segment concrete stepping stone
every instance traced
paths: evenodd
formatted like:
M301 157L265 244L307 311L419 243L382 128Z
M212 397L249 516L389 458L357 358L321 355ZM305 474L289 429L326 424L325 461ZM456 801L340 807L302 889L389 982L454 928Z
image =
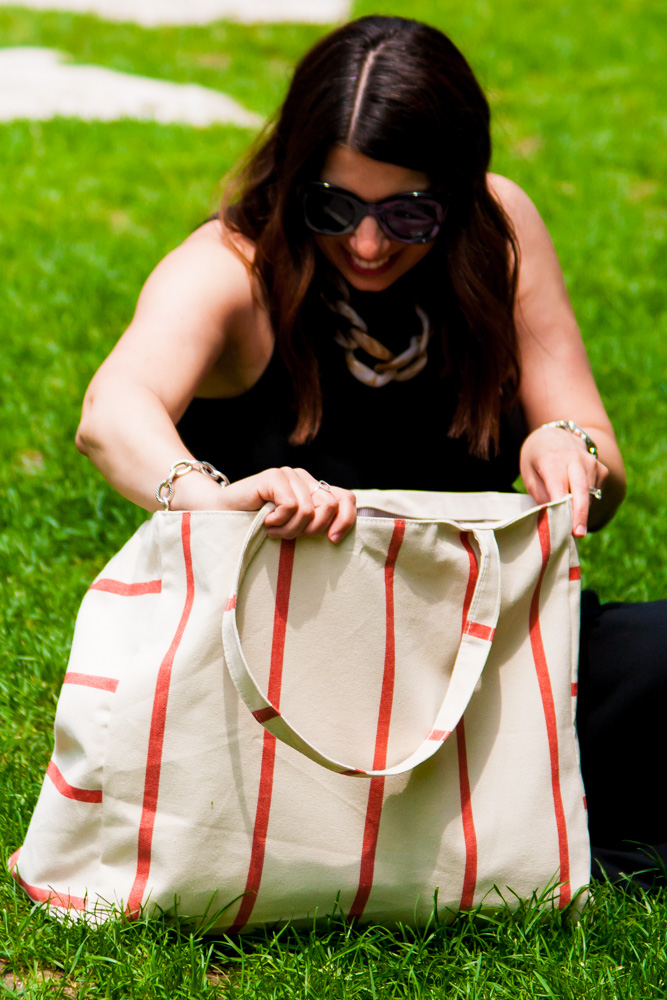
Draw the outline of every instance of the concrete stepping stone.
M346 19L350 13L350 0L24 0L12 5L44 10L63 10L81 13L93 13L108 20L132 22L146 26L174 24L205 24L215 20L226 19L245 23L276 22L332 23Z
M173 83L94 66L69 64L63 53L51 49L34 47L0 48L0 122L23 118L46 120L58 115L93 120L109 121L125 118L202 126L218 123L232 124L253 129L262 124L262 119L244 108L229 96L199 85Z

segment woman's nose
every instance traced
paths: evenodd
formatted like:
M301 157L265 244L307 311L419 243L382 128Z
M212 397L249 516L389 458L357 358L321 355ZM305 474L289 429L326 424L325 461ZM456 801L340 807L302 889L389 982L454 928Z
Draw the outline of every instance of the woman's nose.
M390 242L378 225L377 220L370 215L366 215L361 221L350 237L349 245L351 250L361 258L372 260L383 254L388 248Z

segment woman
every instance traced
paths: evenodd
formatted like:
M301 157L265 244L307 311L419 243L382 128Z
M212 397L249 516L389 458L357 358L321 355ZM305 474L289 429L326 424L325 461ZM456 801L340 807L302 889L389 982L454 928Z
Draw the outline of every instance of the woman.
M369 17L347 24L318 43L298 67L276 124L259 139L221 211L158 265L142 291L132 324L94 378L85 399L77 445L124 496L152 511L170 494L173 509L257 509L270 499L277 507L265 520L270 537L326 534L334 544L351 529L355 516L353 487L443 490L510 490L518 472L537 503L573 494L573 535L580 537L610 520L626 492L622 459L593 379L548 232L527 195L509 180L490 173L489 107L465 59L443 34L425 25L399 18ZM168 477L173 462L200 459L224 470L231 486L199 474Z

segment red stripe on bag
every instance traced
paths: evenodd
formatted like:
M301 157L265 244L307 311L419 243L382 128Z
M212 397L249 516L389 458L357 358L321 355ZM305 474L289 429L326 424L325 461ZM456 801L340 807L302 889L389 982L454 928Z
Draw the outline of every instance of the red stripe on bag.
M460 539L463 546L468 554L469 560L469 575L464 600L462 617L464 631L468 618L468 613L470 609L479 572L478 567L477 558L466 531L460 531Z
M237 598L236 594L228 598L225 608L227 612L234 610L236 608Z
M195 588L191 548L191 513L183 513L181 523L181 537L184 561L186 588L185 602L178 625L170 646L160 665L156 682L148 744L142 811L138 834L138 850L136 875L127 902L127 913L133 917L138 916L150 872L152 843L158 798L166 717L171 674L175 656L183 637L193 605Z
M109 578L101 578L94 582L89 588L89 590L96 590L123 596L138 596L161 592L161 580L156 580L134 583L127 583Z
M64 796L72 800L90 803L102 803L102 790L98 789L85 789L73 786L68 783L52 759L48 765L46 773L58 791Z
M550 677L541 632L539 613L541 588L548 564L551 549L549 523L547 510L543 509L538 515L537 526L543 563L531 602L529 621L530 627L530 638L535 666L545 719L549 749L552 789L559 849L561 887L560 891L559 908L563 908L570 902L571 894L567 830L560 783L559 753L556 714Z
M468 620L468 616L479 573L477 557L468 536L468 532L462 531L459 538L469 557L469 573L464 600L462 617L463 623L462 627L465 634L488 641L492 641L496 630L489 626Z
M276 738L266 729L264 735L257 805L247 880L243 898L235 922L230 928L230 933L238 933L248 922L255 904L262 876L271 804L276 750ZM285 639L295 552L295 540L282 540L280 550L268 690L268 700L275 706L279 707L283 672ZM273 711L275 715L279 714L277 708L258 711Z
M65 893L59 893L54 890L40 888L27 883L19 874L17 867L20 852L20 848L10 857L8 865L11 876L15 880L34 902L44 903L65 909L86 910L88 901L84 898L72 896Z
M359 886L348 915L350 920L355 920L361 917L367 904L373 884L375 859L384 794L385 777L370 778L368 800L361 854Z
M432 730L429 734L427 738L429 740L443 742L451 735L451 731L436 730Z
M460 795L464 838L466 854L462 892L460 902L460 909L469 909L473 906L477 875L478 851L476 833L472 808L471 795L467 759L464 718L461 718L456 728Z
M571 695L575 698L578 694L578 684L576 683L572 683L571 686Z
M392 710L395 678L395 624L394 601L394 569L405 533L406 521L396 518L384 569L386 609L386 629L385 658L373 764L373 770L385 769L386 765L390 723ZM363 838L359 885L356 895L349 912L349 919L358 919L363 913L372 889L376 851L383 803L385 777L371 778Z
M254 718L261 723L268 721L273 718L278 717L280 714L274 707L268 707L263 709L257 710L252 713Z
M69 671L64 675L63 684L70 684L90 687L115 692L119 683L118 679Z
M285 640L295 553L295 540L283 540L281 544L278 572L275 610L267 700L279 713L283 671Z
M395 677L395 621L394 598L394 575L397 558L405 535L406 521L396 519L384 568L386 607L386 633L385 660L379 710L373 768L375 770L386 768L386 764Z
M464 628L464 632L469 635L488 641L492 641L495 634L495 629L489 626L474 622L466 621Z
M569 571L569 581L577 581L581 579L581 566L572 566Z
M461 807L461 816L466 856L463 877L463 884L460 905L462 909L472 907L476 885L478 861L478 849L468 770L464 720L462 716L457 726L457 750ZM469 561L469 572L462 612L462 635L466 633L491 641L496 630L469 621L468 616L479 574L479 569L477 557L467 532L463 531L459 534L461 542L468 555ZM479 634L476 629L485 630L483 634Z

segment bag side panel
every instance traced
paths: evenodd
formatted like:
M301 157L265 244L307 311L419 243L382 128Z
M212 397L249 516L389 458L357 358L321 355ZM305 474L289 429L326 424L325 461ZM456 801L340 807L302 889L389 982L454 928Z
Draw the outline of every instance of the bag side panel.
M118 688L129 672L128 641L154 612L159 596L160 567L154 543L154 523L146 522L114 557L87 591L77 617L69 661L56 711L54 751L20 856L19 871L34 899L46 890L55 894L54 906L69 895L92 904L91 894L98 883L104 791L103 769L107 747L109 722Z
M503 562L503 605L496 639L481 690L472 703L466 717L471 773L472 807L477 827L479 865L476 901L481 901L496 882L524 898L566 877L571 885L563 889L559 903L563 903L589 879L589 851L576 737L571 715L572 632L578 625L573 616L569 579L571 519L568 503L561 504L501 531L499 541ZM496 733L488 739L490 724Z
M105 813L105 849L103 864L110 889L133 911L142 904L167 911L178 901L180 913L199 915L209 907L214 890L219 889L215 907L228 903L227 886L237 895L240 876L247 864L249 809L254 807L253 787L248 793L239 772L239 757L261 754L262 727L248 715L224 669L220 625L234 568L253 514L196 512L162 519L163 581L162 603L155 631L160 641L145 644L137 659L137 669L114 714L113 752L107 763L109 793ZM244 800L247 794L253 799L250 807Z

